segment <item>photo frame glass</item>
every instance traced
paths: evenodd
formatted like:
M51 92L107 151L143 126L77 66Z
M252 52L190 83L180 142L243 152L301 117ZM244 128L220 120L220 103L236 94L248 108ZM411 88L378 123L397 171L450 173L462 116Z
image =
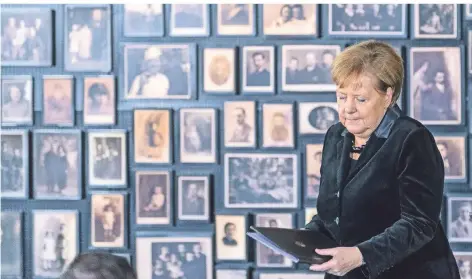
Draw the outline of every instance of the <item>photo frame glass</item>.
M435 141L440 153L443 160L444 168L445 180L447 181L461 179L465 179L467 176L466 155L467 157L466 144L466 140L464 137L456 136L435 136Z
M472 271L470 267L472 260L472 253L470 252L453 252L459 270L460 276L460 278L467 278L472 276Z
M51 76L43 78L43 125L68 126L73 126L75 118L74 93L74 80L72 76Z
M125 216L125 194L107 193L100 194L96 193L92 194L90 199L91 213L90 225L91 241L91 246L97 248L121 248L125 246L125 235L126 231Z
M262 15L263 27L263 35L294 36L300 35L309 36L317 35L318 25L318 13L316 4L263 4L262 7L263 11Z
M449 38L454 40L458 35L458 4L414 4L415 20L414 24L416 38L445 39Z
M263 147L284 147L293 148L295 144L294 133L294 121L293 104L263 104L262 108L263 118Z
M211 200L209 178L208 176L179 176L178 181L178 221L208 221L210 218L210 206Z
M204 91L208 93L232 93L236 91L235 82L235 48L205 48L203 51L203 59L204 69L203 67L204 78L203 82L204 86Z
M134 161L137 163L171 163L171 134L172 132L170 123L171 119L171 112L168 110L134 110L134 125L133 129L134 137Z
M84 124L89 125L112 125L115 123L116 103L115 80L114 76L89 76L84 78L84 90L83 94L84 98L83 110L84 116Z
M472 197L448 197L448 222L447 226L448 230L448 238L450 242L468 242L472 241L472 233L470 229L472 226Z
M212 163L216 162L216 112L214 109L190 108L180 110L180 161L186 163Z
M0 237L2 249L1 265L2 269L2 276L16 278L21 278L23 274L23 248L24 248L22 239L23 237L23 215L21 212L3 211L1 213L1 224L0 222L1 232Z
M299 134L325 134L330 127L340 121L339 120L338 107L336 102L299 102L298 108L299 114Z
M163 36L164 30L164 4L124 4L124 37L159 37Z
M255 33L255 5L251 4L217 4L217 35L237 36L252 35Z
M14 126L21 125L29 125L33 123L33 80L31 76L3 76L1 79L1 111L2 109L1 119L2 125L10 125Z
M0 132L1 142L1 160L2 164L1 187L1 196L3 199L14 198L27 198L29 191L28 175L29 171L29 139L27 131L17 130L4 130Z
M170 182L170 176L169 172L159 171L136 171L136 224L141 225L167 225L171 223L172 193Z
M208 4L170 4L170 25L169 36L208 36L210 31L209 30L209 8Z
M274 46L245 46L242 50L243 54L242 73L242 86L243 92L250 93L274 93L275 87L275 71Z
M320 172L321 168L322 158L323 144L306 144L306 180L305 197L309 199L317 199L319 194L320 180L321 176Z
M246 241L247 237L246 236L247 229L246 222L246 217L243 215L215 215L216 245L216 258L219 260L244 260L247 258Z
M254 101L229 101L224 104L224 128L225 147L256 147L256 142L257 127L256 122L256 105Z

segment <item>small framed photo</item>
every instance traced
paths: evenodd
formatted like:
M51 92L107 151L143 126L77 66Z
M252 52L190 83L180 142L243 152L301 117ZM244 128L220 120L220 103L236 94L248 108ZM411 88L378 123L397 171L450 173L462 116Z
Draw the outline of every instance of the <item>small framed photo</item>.
M66 126L73 126L75 121L74 78L73 76L64 75L62 76L43 76L43 125Z
M28 131L22 130L0 130L1 144L1 190L0 194L2 199L27 199L29 194L29 177L30 172L29 167L29 136Z
M216 109L207 108L186 108L180 110L180 161L183 163L216 163Z
M206 222L210 220L210 203L211 199L210 182L209 176L178 176L178 221L204 221Z
M245 46L241 48L242 63L241 68L242 84L242 93L265 94L275 94L275 46Z
M108 72L112 69L111 24L111 7L107 4L92 4L88 5L65 5L65 22L64 65L65 70L71 72Z
M236 76L235 72L236 68L236 52L235 48L208 47L203 49L203 70L203 92L210 94L236 94Z
M462 61L465 61L460 47L412 47L410 50L410 57L409 76L411 76L409 84L410 106L410 116L420 121L426 125L460 125L463 121L462 93L464 81L462 79Z
M294 129L294 119L293 104L262 104L262 110L263 118L262 116L263 140L263 148L276 147L295 148Z
M115 124L116 104L115 79L114 76L89 76L84 78L84 90L83 94L84 102L83 106L84 120L84 125L111 125Z
M136 171L136 182L135 186L136 196L136 224L141 225L171 225L171 208L173 208L172 201L172 196L173 196L171 188L170 173L167 171Z
M164 4L124 4L124 37L162 37L164 34Z
M216 25L217 25L216 32L218 36L254 36L256 32L255 29L255 4L217 4L216 7L217 18Z
M3 76L1 79L1 108L2 112L1 117L2 117L1 121L2 125L14 126L21 125L33 125L33 80L32 76L23 76L19 75L17 76Z
M68 266L79 253L79 213L75 210L33 210L33 272L33 276L45 278L57 278L66 270Z
M464 4L464 14L465 14L464 18L467 20L471 20L472 18L472 4Z
M468 43L467 50L469 59L468 60L468 70L470 75L472 75L472 29L469 29L467 35L468 33L468 39L467 37ZM470 4L469 6L471 6Z
M317 209L316 207L306 207L304 211L304 218L305 216L304 222L304 226L311 222L314 216L318 214Z
M323 144L306 144L306 180L305 197L309 199L317 199L319 194L320 180L321 176L320 171L321 167L322 159Z
M224 103L224 131L225 147L243 147L256 148L256 136L257 132L256 117L256 105L255 101L228 101Z
M460 33L459 26L459 4L414 4L414 21L414 30L413 34L415 39L457 39Z
M451 135L443 136L435 135L436 144L442 157L444 164L445 182L466 182L467 178L467 156L466 158L467 150L466 140L465 136L461 136Z
M310 38L316 37L318 34L318 10L316 4L262 4L262 33L267 36L310 36Z
M82 143L81 131L77 130L36 130L33 135L33 195L35 199L46 199L51 200L62 199L79 200L82 196L82 171L81 167Z
M299 115L299 134L325 134L330 127L340 121L337 109L337 102L300 102L298 107Z
M465 196L459 197L461 196L448 196L448 206L447 210L448 216L448 223L446 227L448 228L448 238L450 242L472 242L472 197Z
M52 66L53 54L53 16L52 9L46 8L28 8L30 7L14 8L2 7L1 16L1 24L3 27L1 32L2 38L2 50L1 54L2 66L18 66L41 67Z
M294 271L260 271L255 274L254 279L321 279L325 278L325 273L316 272L300 270L296 270Z
M299 203L299 198L298 159L296 154L277 154L255 153L226 153L224 165L224 196L225 208L297 208Z
M113 255L121 257L127 260L130 265L133 263L131 261L131 257L130 253L113 253Z
M110 192L103 192L101 193L92 193L90 198L91 226L90 236L91 242L91 246L97 248L124 248L126 239L125 238L127 225L124 223L126 222L125 217L127 214L125 202L127 201L124 193Z
M220 269L216 269L216 279L247 279L249 275L247 269L234 269L226 268L222 268Z
M172 137L172 126L171 122L172 114L170 110L164 109L156 109L148 110L142 109L134 111L134 124L133 128L134 140L134 161L137 163L164 164L168 164L172 162L172 145L171 141Z
M247 238L246 234L247 230L247 215L233 215L217 214L215 217L216 243L216 261L223 261L227 260L236 261L243 261L247 260Z
M126 131L122 130L104 130L102 131L90 131L88 134L88 168L89 184L91 187L110 186L121 187L125 186L127 181L126 164Z
M2 277L9 278L23 278L23 266L24 252L23 233L24 229L23 224L23 213L15 211L2 211L1 214L0 230L1 247L4 254L1 258L1 269Z
M472 252L468 251L469 252L464 252L454 251L453 254L456 260L457 265L459 269L460 277L461 278L472 278L472 271L471 267L472 259Z
M170 4L170 17L169 36L174 37L206 37L210 35L210 21L209 16L210 12L210 8L209 4Z

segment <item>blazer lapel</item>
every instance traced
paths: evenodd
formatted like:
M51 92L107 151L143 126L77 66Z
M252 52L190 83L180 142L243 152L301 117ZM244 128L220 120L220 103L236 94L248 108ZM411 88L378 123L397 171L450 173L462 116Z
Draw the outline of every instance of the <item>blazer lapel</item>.
M351 181L353 177L355 177L360 170L368 163L381 147L385 141L385 139L376 137L375 134L373 134L366 145L364 150L362 152L355 165L354 169L350 173L346 181L346 185Z
M341 189L344 182L346 178L349 173L349 169L350 165L349 162L350 156L350 152L352 145L352 141L353 137L351 134L347 133L337 144L337 157L339 164L339 166L337 172L337 183L338 189Z

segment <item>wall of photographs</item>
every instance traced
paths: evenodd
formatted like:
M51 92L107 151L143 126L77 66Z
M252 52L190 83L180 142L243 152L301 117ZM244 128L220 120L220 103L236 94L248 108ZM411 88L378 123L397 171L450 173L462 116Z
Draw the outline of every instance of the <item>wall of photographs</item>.
M436 137L445 161L447 182L442 219L460 264L472 261L472 232L463 230L472 221L459 212L471 212L472 198L469 176L469 141L472 125L468 125L467 89L472 77L472 5L332 5L294 4L156 5L30 5L2 6L2 94L2 202L1 229L2 273L20 278L56 277L77 253L95 249L105 250L128 257L138 271L139 279L182 278L191 272L199 278L246 278L254 272L255 278L309 278L306 269L249 241L244 235L250 225L288 227L302 227L315 213L323 136L328 127L337 121L334 88L328 71L334 57L348 45L370 38L389 41L405 59L406 81L399 105L410 115L428 125Z

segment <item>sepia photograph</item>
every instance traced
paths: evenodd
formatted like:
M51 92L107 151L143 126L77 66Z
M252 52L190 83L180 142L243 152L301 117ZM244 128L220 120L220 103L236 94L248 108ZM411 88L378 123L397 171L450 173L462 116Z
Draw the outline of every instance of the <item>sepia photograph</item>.
M66 270L68 266L79 252L79 213L75 210L33 210L33 272L33 276L45 278L57 278Z
M171 163L171 156L172 152L171 145L172 132L171 117L171 111L166 109L140 110L134 110L134 124L133 128L134 138L134 161L137 163L155 163L166 164Z
M4 76L1 79L1 121L2 125L14 126L21 125L33 125L33 80L32 76L24 76L20 75L16 76Z
M282 154L240 153L236 154L226 153L224 165L224 194L225 208L297 208L299 197L298 176L298 159L296 154Z
M125 247L125 236L126 232L125 215L127 215L125 204L125 194L117 193L93 193L90 198L91 226L90 232L91 246L97 248L120 248Z
M210 217L210 205L211 197L210 193L209 176L179 176L178 181L178 221L209 221Z
M294 130L294 119L293 104L263 104L262 109L263 119L262 123L263 133L263 141L262 145L264 148L275 147L284 147L293 148L295 147Z
M106 4L91 5L65 5L65 25L64 62L64 67L66 71L75 72L85 71L104 72L108 72L112 69L111 24L111 10L110 5Z
M195 55L195 46L187 44L142 44L130 43L125 45L124 50L124 82L125 94L124 98L129 100L134 99L191 99L194 89L194 82L196 78L196 68Z
M174 37L205 37L210 35L210 20L209 16L210 12L209 4L170 4L170 17L169 36Z
M171 190L170 174L166 171L136 171L136 182L135 186L136 196L136 206L135 210L136 214L136 224L141 225L166 225L171 224L172 193Z
M212 239L210 236L200 237L193 233L192 235L147 237L139 236L136 237L136 268L138 278L169 279L182 278L213 279L213 254Z
M183 163L216 163L216 110L211 108L185 108L180 110L180 161Z
M321 176L320 171L321 167L322 159L323 144L306 144L306 180L305 197L309 199L317 199L319 194L320 180Z
M456 39L458 36L458 26L459 22L458 18L459 14L458 9L458 4L414 4L414 39Z
M2 66L29 66L33 67L48 66L52 66L53 54L53 14L51 9L45 8L28 8L30 7L14 8L2 7L1 14L1 24L2 28L1 33L1 54Z
M339 122L338 107L336 102L299 102L298 109L299 115L298 119L299 123L298 129L300 134L325 134L330 127L338 122Z
M217 11L216 9L217 17L217 27L216 34L220 36L251 36L255 35L255 4L217 4Z
M124 37L162 37L164 34L164 4L124 4Z
M92 131L88 132L88 166L89 186L99 186L118 187L125 186L127 181L126 168L127 155L126 148L126 131L122 130L106 130L101 131Z
M318 214L317 209L316 207L305 207L304 218L305 216L305 225L311 222L312 218L316 215Z
M216 247L216 261L243 261L247 260L247 238L246 234L247 230L246 219L246 215L230 215L219 214L215 215Z
M444 166L445 181L449 182L452 180L466 180L467 176L466 159L467 161L466 139L462 136L435 136L436 144L439 150L443 160Z
M203 48L203 91L206 93L235 94L236 90L235 74L236 64L235 58L236 54L235 48Z
M228 269L224 268L226 269L217 269L216 272L216 279L247 279L248 277L248 271L245 269Z
M462 79L462 70L461 61L463 61L460 47L412 47L410 50L410 64L409 75L411 76L409 84L409 97L410 111L409 115L427 125L458 125L462 123Z
M257 279L323 279L325 278L325 274L320 272L316 273L315 273L311 271L274 271L269 272L265 271L261 271Z
M256 148L256 136L257 132L256 119L256 106L255 101L228 101L224 103L224 131L225 147L243 147Z
M30 177L29 162L29 136L28 131L22 130L0 130L1 146L1 187L0 195L2 199L27 199L29 194L29 181Z
M472 270L471 266L472 260L472 252L465 252L453 251L454 256L459 270L460 278L463 279L471 279L472 277Z
M298 36L318 36L318 13L316 4L262 4L262 22L263 26L262 29L264 35Z
M82 143L80 130L36 130L33 135L33 195L35 199L46 199L50 200L65 199L77 200L81 199L82 193L82 183L81 179L82 175L81 167Z
M3 211L1 213L0 232L1 274L3 278L23 278L23 270L24 266L23 261L24 257L23 250L24 247L23 242L23 215L21 212Z
M448 216L447 222L448 234L448 238L450 242L472 242L472 197L448 197L448 206L447 210Z
M240 66L242 79L242 89L243 93L250 93L273 94L275 91L275 67L274 46L244 46L242 49L242 65Z
M111 125L115 124L116 103L115 82L115 76L89 76L84 78L84 90L83 94L84 102L83 106L84 120L84 125Z
M43 109L42 107L43 115L43 125L68 126L73 126L75 121L74 76L65 75L63 76L43 76Z

